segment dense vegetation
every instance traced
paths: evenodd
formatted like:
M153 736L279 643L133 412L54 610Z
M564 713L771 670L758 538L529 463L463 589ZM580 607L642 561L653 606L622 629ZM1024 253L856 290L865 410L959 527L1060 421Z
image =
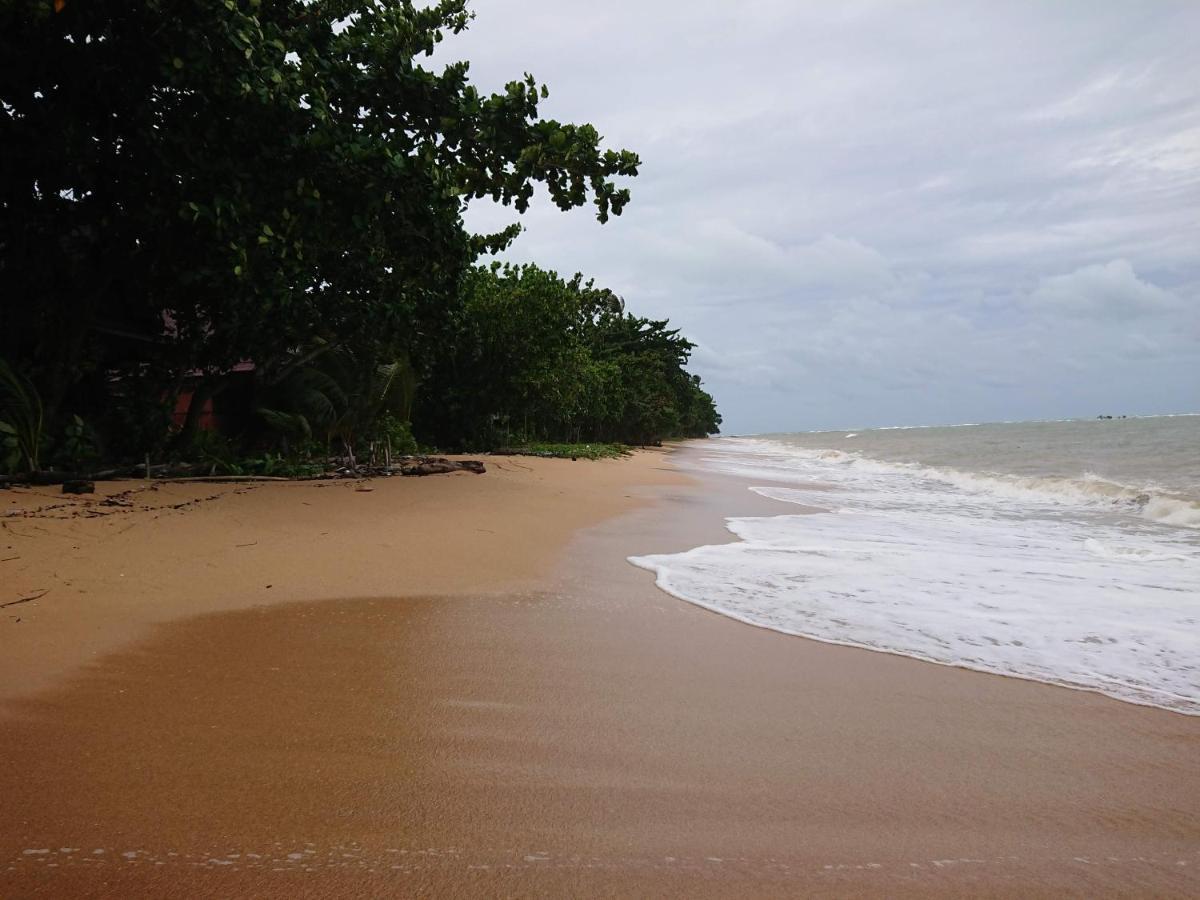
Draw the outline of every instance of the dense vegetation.
M691 345L665 324L630 316L612 293L534 268L502 269L478 265L479 255L504 249L520 229L473 236L462 224L467 202L487 199L525 211L538 184L563 211L590 204L601 223L621 213L630 195L615 179L637 175L637 155L603 147L596 128L540 118L538 107L548 90L528 75L487 96L469 83L465 61L434 71L426 61L438 43L468 26L467 1L279 0L0 0L0 361L0 466L81 465L92 460L210 452L216 438L198 432L205 410L217 409L226 446L291 454L385 438L404 446L416 439L450 448L534 440L642 442L715 430L719 421L710 398L684 369Z
M435 359L416 409L417 430L444 444L463 440L477 447L502 443L516 434L527 440L647 443L665 436L705 436L720 423L711 398L683 368L693 345L661 321L652 321L626 313L622 299L576 277L568 281L534 266L500 268L495 264L470 271L464 280L461 302L449 321L446 351Z

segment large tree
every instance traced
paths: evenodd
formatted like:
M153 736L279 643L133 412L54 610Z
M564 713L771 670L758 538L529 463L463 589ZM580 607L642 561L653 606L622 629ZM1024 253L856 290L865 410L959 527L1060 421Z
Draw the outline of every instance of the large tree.
M49 418L96 401L118 373L125 387L143 378L151 400L190 370L206 373L200 393L218 389L234 364L251 358L268 374L302 362L308 347L350 345L365 357L409 356L418 362L438 341L461 275L479 251L503 247L517 230L481 237L468 235L461 219L467 201L486 198L525 210L539 182L562 210L593 203L600 222L621 211L629 197L612 179L636 174L639 159L628 151L604 150L595 128L540 119L538 105L547 90L528 75L487 96L469 83L466 62L435 70L427 61L437 43L469 25L466 0L445 0L426 6L406 0L65 0L0 0L0 352L41 388Z

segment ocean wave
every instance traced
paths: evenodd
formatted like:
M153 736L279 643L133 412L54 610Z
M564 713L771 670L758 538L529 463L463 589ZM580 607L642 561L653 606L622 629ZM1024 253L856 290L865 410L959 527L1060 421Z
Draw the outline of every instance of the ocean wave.
M931 425L911 425L881 426L871 430L882 431L894 431L917 430L947 428L977 427L988 423L951 423L953 424Z
M897 431L930 429L979 427L1001 425L1027 425L1095 422L1095 418L1091 416L1080 417L1026 420L999 420L980 422L953 423L936 425L926 424L912 424L868 427L858 426L859 431ZM1127 420L1146 420L1200 417L1200 411L1180 413L1152 414L1138 415L1131 414L1120 417ZM783 432L758 432L741 434L722 434L728 438L770 438ZM838 434L847 431L847 428L823 428L792 433L811 435Z
M1200 716L1200 607L1197 603L1199 555L1191 545L1169 547L1149 536L1132 542L1117 529L1097 534L1093 526L1066 520L1015 521L946 514L843 509L838 513L729 518L726 525L739 542L699 547L683 553L629 558L631 563L655 572L657 585L674 596L747 623L793 635L1096 692L1122 700Z
M1008 500L1040 502L1121 511L1164 525L1200 529L1200 501L1164 491L1156 485L1128 485L1086 472L1077 477L1012 475L992 472L971 472L952 468L879 460L851 450L794 448L767 441L745 441L745 448L750 454L737 453L725 458L708 457L719 468L740 475L803 483L810 478L828 478L831 471L841 468L861 474L906 477L917 483L927 481L951 486L965 492Z
M1146 519L1164 524L1200 529L1200 503L1186 498L1156 492L1155 486L1134 486L1112 481L1090 473L1077 478L1049 476L1020 476L995 473L973 473L956 470L922 467L922 474L966 490L985 492L1018 499L1044 499L1061 500L1081 505L1114 508L1135 513Z
M754 625L819 640L1097 692L1131 702L1200 715L1200 540L1200 504L1153 484L1124 484L1088 471L1072 477L1003 474L880 460L855 450L808 448L773 439L745 439L709 443L702 465L746 480L746 486L762 497L793 504L792 514L726 520L739 541L672 554L630 558L632 563L654 571L659 587L677 597Z

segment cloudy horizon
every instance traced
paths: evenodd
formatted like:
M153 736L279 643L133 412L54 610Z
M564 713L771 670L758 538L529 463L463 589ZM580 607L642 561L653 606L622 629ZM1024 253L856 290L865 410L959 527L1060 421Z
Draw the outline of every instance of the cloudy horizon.
M637 151L644 161L626 214L601 227L584 211L564 215L541 201L522 219L526 231L504 258L589 276L621 293L638 314L668 318L699 345L691 364L718 400L727 433L1198 411L1200 398L1200 55L1193 52L1200 4L801 3L762 0L739 3L609 2L598 8L546 0L479 0L470 32L448 39L436 59L469 58L474 83L490 91L528 71L551 88L544 116L597 125L608 145ZM476 204L467 219L475 230L490 230L516 218L512 210Z

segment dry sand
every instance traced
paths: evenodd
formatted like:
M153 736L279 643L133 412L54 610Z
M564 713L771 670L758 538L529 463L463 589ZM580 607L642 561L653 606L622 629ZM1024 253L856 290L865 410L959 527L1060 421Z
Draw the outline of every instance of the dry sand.
M94 496L64 496L55 488L0 491L0 605L38 596L31 602L0 606L0 700L42 689L81 665L147 634L153 625L203 613L285 602L364 596L428 596L519 588L532 585L560 553L574 531L643 502L634 495L641 486L683 480L664 466L662 452L645 451L626 460L589 463L520 457L489 457L487 475L459 474L414 478L239 484L210 484L127 481L100 483Z
M687 482L651 453L603 464L508 459L490 474L329 487L273 485L159 513L127 510L111 518L5 518L0 567L1 601L49 586L44 599L0 610L23 620L0 619L0 682L10 698L0 721L0 896L695 896L912 896L1200 895L1200 720L1092 695L792 638L742 625L667 597L623 557L724 539L720 517L771 508L733 481ZM217 490L165 486L153 495L160 506Z

